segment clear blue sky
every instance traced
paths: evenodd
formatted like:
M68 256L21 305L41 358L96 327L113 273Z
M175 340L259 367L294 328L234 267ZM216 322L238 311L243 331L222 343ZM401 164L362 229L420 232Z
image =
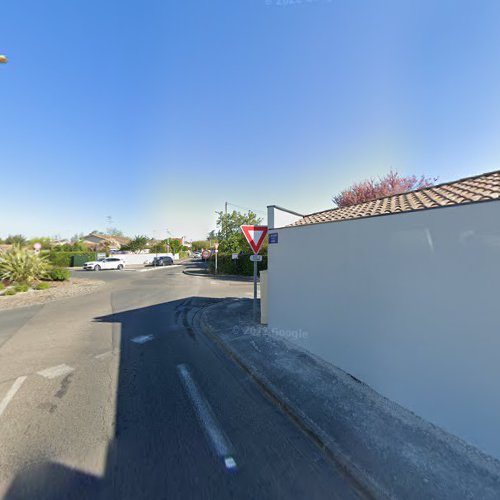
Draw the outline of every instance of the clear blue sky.
M106 215L112 215L115 225L129 234L146 233L165 236L167 227L174 234L201 238L214 226L215 212L227 202L264 211L267 204L277 204L306 213L331 207L331 196L354 181L384 173L392 167L402 172L437 176L444 181L500 168L500 1L316 0L286 6L284 0L43 0L3 0L0 21L0 52L10 56L9 64L0 66L0 167L1 175L0 236L14 233L70 235L106 227Z

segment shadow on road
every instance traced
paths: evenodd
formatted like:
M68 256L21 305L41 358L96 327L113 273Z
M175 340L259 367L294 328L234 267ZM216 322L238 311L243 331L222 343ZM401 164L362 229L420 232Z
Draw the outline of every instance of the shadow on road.
M214 299L193 297L94 318L94 321L121 325L115 435L108 448L105 474L101 478L55 463L47 462L33 465L15 478L5 498L12 499L120 498L187 498L192 491L192 498L218 498L217 485L223 480L228 483L227 473L222 479L220 469L210 456L211 452L199 426L194 423L195 416L182 390L175 367L186 360L186 351L198 340L187 322L187 313L194 306L213 302ZM142 344L131 341L136 337L153 334L153 340Z

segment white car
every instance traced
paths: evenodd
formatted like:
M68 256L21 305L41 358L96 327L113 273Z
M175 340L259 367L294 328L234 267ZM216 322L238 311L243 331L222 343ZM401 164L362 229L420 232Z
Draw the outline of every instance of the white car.
M83 270L91 270L96 271L112 269L121 270L126 266L123 260L115 257L109 257L107 258L101 259L94 261L85 262L83 266Z

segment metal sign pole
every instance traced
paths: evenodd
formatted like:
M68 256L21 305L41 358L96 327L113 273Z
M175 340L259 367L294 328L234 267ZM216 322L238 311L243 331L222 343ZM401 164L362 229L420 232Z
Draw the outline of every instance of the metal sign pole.
M254 265L254 289L253 310L253 316L255 321L257 321L257 262L255 259L253 263Z
M254 264L254 288L253 311L253 315L254 321L259 322L257 312L257 262L262 260L262 256L258 255L260 249L268 232L268 226L246 225L242 225L241 229L246 239L255 253L249 258Z
M215 254L215 274L217 274L218 265L217 258L217 253L218 253L216 249Z

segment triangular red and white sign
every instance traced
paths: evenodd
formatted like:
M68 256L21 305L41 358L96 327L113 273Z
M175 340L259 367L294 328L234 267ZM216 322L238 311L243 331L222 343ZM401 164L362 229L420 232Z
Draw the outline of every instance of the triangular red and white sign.
M248 242L256 255L259 251L264 241L268 231L268 227L264 226L242 225L241 228Z

